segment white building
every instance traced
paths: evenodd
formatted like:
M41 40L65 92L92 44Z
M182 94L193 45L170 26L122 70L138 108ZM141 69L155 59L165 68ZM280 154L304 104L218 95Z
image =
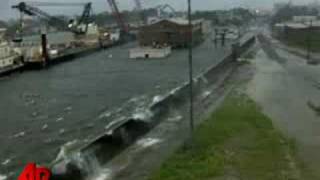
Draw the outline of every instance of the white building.
M3 37L6 31L6 29L0 29L0 69L10 66L14 64L14 60L16 57L13 52L13 51L9 45L8 42L3 39Z

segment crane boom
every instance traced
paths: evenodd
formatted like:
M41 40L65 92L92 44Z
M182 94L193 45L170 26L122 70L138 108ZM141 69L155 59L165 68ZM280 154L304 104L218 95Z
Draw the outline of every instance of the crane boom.
M141 1L139 0L135 0L136 8L139 12L141 17L144 24L147 24L147 20L146 16L142 7Z
M176 17L177 13L176 10L171 6L169 4L165 4L163 5L159 5L154 8L158 10L158 16L161 17L165 14L165 11L163 10L168 9L169 9L174 17L175 15Z
M38 8L34 7L29 5L24 2L22 2L17 5L11 7L17 9L22 13L25 13L26 15L33 16L37 16L44 19L51 25L56 27L60 30L66 30L66 28L67 26L65 21L55 17L50 16L50 15L43 11Z
M136 7L139 11L142 10L142 5L140 0L135 0Z
M128 25L125 22L123 18L115 1L116 0L107 0L107 2L108 2L113 14L115 17L118 24L118 25L123 32L128 33L129 31Z
M92 8L92 3L87 3L84 5L84 9L81 17L79 21L79 24L84 24L88 25L90 23L91 19L90 16L91 18Z
M38 6L36 7L45 6L55 6L59 7L64 6L85 6L87 4L89 4L84 2L82 3L72 3L68 2L70 3L65 2L61 3L57 2L48 2L40 1L42 2L36 1L27 1L28 4L32 6Z
M88 28L88 24L90 23L90 19L92 10L92 4L90 3L55 3L49 2L51 3L45 2L28 2L28 4L25 2L21 2L17 5L12 6L12 8L17 9L22 13L26 14L30 16L36 16L41 18L47 21L49 25L55 27L59 30L68 30L76 34L84 34L87 32ZM82 15L79 20L75 26L73 25L69 27L70 23L69 23L62 19L52 16L36 7L34 6L66 6L84 6L84 9ZM80 28L80 25L84 25L85 28Z

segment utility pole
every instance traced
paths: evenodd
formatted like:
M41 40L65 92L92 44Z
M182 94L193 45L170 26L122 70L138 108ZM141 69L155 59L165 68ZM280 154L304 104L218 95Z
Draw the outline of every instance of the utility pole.
M191 16L191 0L187 0L188 2L188 16L189 34L189 49L188 53L189 71L189 86L190 106L190 125L191 135L193 134L194 128L194 121L193 102L194 98L193 100L193 57L192 53L193 49L192 50L193 42L193 30Z
M310 24L308 29L309 31L307 37L307 60L310 60L311 42L310 43L311 40L311 36L310 38L312 31L312 27L313 23L311 19Z

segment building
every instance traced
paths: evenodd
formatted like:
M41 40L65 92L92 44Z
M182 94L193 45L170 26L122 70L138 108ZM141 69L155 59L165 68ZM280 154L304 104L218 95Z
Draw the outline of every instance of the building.
M15 62L16 56L13 51L11 47L9 46L8 42L3 39L3 37L6 31L6 29L0 29L0 70L4 68L12 66Z
M309 23L297 23L293 22L279 23L275 24L273 28L273 36L277 37L278 38L285 38L294 39L304 37L308 37L305 35L310 34L312 34L313 38L314 39L319 37L320 29L320 21L316 21L312 23L312 27Z
M274 12L276 12L283 8L285 8L287 6L291 6L291 2L287 3L288 2L277 2L279 3L274 3Z
M140 46L144 46L161 47L171 46L172 48L187 47L190 39L189 32L190 34L188 22L186 19L178 18L172 18L170 19L163 19L146 26L141 27L138 34L138 38ZM193 43L196 44L202 41L203 39L202 20L196 20L192 21Z
M317 21L317 16L293 16L293 22L298 23L305 23L303 24L313 22Z
M213 27L212 22L211 20L207 20L203 19L201 25L202 23L202 31L203 35L209 35L212 31L212 25Z

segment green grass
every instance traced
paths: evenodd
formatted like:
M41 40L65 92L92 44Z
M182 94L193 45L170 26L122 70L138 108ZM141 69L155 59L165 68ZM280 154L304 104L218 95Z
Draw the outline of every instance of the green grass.
M247 180L285 180L294 174L289 166L291 154L294 144L287 140L274 128L270 119L261 113L256 104L245 96L233 96L227 98L221 107L214 113L196 129L193 139L193 145L190 149L182 147L178 150L162 165L160 169L153 173L149 180L217 180L234 178L234 180L240 179Z

